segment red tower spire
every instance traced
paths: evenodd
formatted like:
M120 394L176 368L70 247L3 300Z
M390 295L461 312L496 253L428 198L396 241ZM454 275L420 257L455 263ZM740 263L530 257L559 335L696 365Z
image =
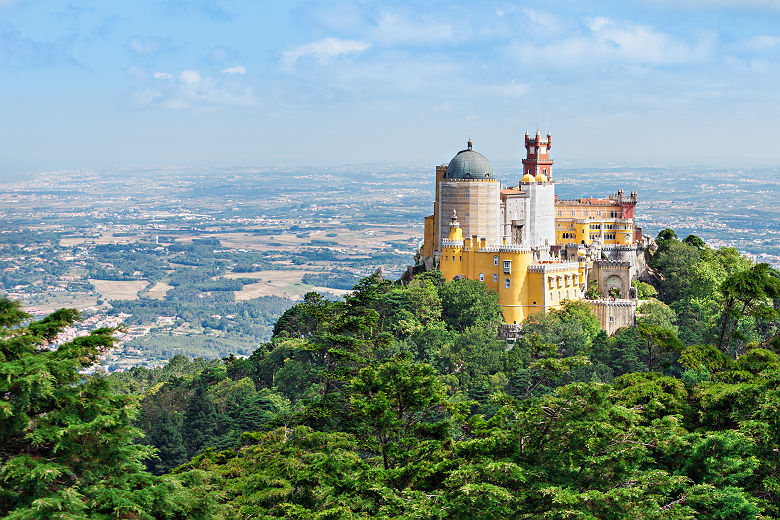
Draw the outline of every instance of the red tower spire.
M527 153L526 158L522 160L524 167L524 174L529 174L534 177L538 174L543 173L548 179L552 180L552 169L553 161L548 154L551 147L551 134L549 131L546 139L542 139L540 132L538 130L534 138L530 138L527 131L525 135L525 146Z

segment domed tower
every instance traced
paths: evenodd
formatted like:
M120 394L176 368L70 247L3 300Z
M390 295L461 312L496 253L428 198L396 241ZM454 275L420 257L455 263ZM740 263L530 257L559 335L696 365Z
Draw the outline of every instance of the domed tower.
M435 208L438 214L436 219L437 251L441 251L441 239L448 236L448 216L456 211L464 237L476 235L486 239L488 245L498 245L499 235L498 217L500 185L494 175L493 168L485 156L473 150L473 143L469 139L466 149L462 150L449 162L441 177L437 174L437 187ZM442 172L437 167L437 173Z

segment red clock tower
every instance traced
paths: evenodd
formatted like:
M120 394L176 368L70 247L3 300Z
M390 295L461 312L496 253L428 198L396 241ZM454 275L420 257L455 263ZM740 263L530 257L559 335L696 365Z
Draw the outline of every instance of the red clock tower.
M527 153L527 158L522 160L524 167L524 174L529 174L534 177L539 174L543 174L550 180L552 180L552 169L553 161L548 154L551 147L551 135L549 131L546 140L542 139L538 129L535 138L530 139L527 131L525 135L525 146Z

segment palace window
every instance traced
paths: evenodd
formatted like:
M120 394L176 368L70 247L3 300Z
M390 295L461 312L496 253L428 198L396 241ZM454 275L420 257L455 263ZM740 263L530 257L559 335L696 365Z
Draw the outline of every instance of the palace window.
M480 281L484 282L484 273L480 273L479 277Z
M609 316L609 321L610 323L614 323L614 316Z
M510 280L511 279L507 278L505 280L505 288L510 288Z
M559 291L557 292L558 296L558 300L562 299L561 298L561 291Z
M497 282L498 281L498 277L497 273L493 273L493 282Z
M560 209L558 212L558 216L562 216L562 212Z
M499 257L498 255L494 255L493 259L493 263L494 265L498 265L499 263Z
M511 274L511 261L504 261L503 264L504 270L504 274Z

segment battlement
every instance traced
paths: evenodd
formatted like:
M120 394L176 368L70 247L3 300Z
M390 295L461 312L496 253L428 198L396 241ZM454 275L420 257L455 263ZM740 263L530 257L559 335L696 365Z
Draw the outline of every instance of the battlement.
M600 268L613 269L626 269L630 268L630 262L609 260L597 260L598 265Z
M614 251L638 251L638 245L624 245L610 244L608 245L603 245L601 250Z
M595 307L636 307L636 300L620 299L604 299L592 300L586 299L582 301L584 301L588 304Z
M538 263L528 266L528 272L539 273L546 273L564 271L575 270L579 269L579 262L552 262L550 263Z
M494 178L446 178L441 180L444 182L470 182L468 183L475 182L496 183L499 181Z
M613 206L617 204L617 201L611 198L603 198L599 199L593 198L567 199L560 199L556 194L555 200L556 204L567 205L574 205L597 206Z

